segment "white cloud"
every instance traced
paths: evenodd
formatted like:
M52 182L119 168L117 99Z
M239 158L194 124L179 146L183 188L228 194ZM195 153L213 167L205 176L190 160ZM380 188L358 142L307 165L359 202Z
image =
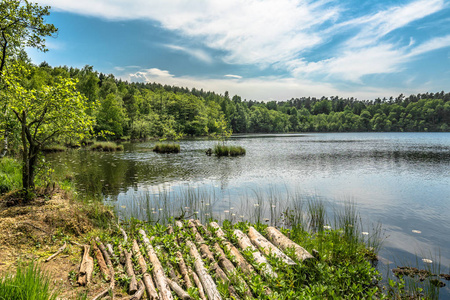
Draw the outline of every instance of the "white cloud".
M226 75L224 75L224 77L236 79L242 79L242 76L238 75L228 74Z
M165 70L161 70L157 68L149 68L151 69L146 69L133 73L128 74L127 79L133 82L152 82L159 81L157 82L165 81L175 76L169 73L169 71Z
M200 49L192 49L180 46L168 44L169 45L163 45L166 47L173 50L183 52L194 57L199 60L207 63L211 63L213 61L212 60L211 56L204 51Z

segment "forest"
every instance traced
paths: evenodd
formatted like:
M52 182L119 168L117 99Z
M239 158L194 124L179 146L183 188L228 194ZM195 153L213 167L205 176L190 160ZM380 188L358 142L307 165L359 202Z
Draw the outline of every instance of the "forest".
M176 135L191 136L205 136L220 131L219 125L224 119L233 133L276 133L299 132L354 132L377 131L385 132L394 131L450 131L450 93L428 93L408 96L400 95L396 98L368 100L358 100L353 98L327 97L318 98L310 97L295 98L285 101L274 101L266 102L241 99L237 94L231 97L227 91L223 95L214 92L163 85L156 83L130 83L116 78L111 74L107 75L95 71L91 65L81 69L64 66L52 68L45 62L33 67L28 79L31 85L52 84L58 77L77 79L76 89L87 98L90 103L98 103L90 113L95 117L95 133L106 131L108 139L118 139L123 138L140 139L160 137L171 139Z

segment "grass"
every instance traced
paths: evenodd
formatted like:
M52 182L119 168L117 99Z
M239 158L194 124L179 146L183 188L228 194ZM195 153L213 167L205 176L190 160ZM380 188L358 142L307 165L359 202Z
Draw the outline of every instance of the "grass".
M38 300L50 300L57 299L57 293L51 290L49 276L40 269L40 268L35 262L31 261L28 265L20 264L18 266L15 274L6 274L0 281L0 299L17 300L27 300L31 299Z
M13 158L8 157L4 157L0 159L0 195L8 192L14 190L21 188L22 184L21 163Z
M175 143L158 143L153 147L153 151L159 153L179 153L180 151L180 145Z
M65 146L61 145L49 145L42 149L42 152L45 153L63 152L67 150L67 148Z
M216 144L214 148L213 153L217 156L237 156L244 155L246 154L246 150L243 147L239 146L230 146L226 145Z
M124 149L123 145L117 145L116 143L112 142L96 142L90 146L90 150L97 151L113 152L116 151L123 151Z

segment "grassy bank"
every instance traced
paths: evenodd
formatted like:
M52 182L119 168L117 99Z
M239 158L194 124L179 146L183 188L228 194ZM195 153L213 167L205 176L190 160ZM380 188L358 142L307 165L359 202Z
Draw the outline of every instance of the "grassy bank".
M94 142L89 148L90 150L97 151L113 152L116 151L123 151L124 149L123 145L119 145L113 142Z

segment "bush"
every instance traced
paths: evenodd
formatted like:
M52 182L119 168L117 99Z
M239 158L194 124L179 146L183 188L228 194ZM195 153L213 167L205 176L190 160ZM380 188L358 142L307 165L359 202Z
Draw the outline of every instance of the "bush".
M12 158L8 157L4 157L0 159L0 194L2 194L16 189L20 189L22 185L22 181L21 166L20 162Z
M124 149L123 145L117 145L116 143L112 142L95 142L90 148L91 150L96 151L114 152L115 151L123 151Z
M39 300L50 300L57 299L57 294L52 292L50 286L50 277L42 271L33 261L27 266L19 265L14 276L12 274L8 274L0 280L0 299L19 300L26 300L30 299Z
M161 153L179 153L180 151L180 146L179 144L171 143L158 143L154 146L153 150L154 152Z
M246 154L246 150L243 147L239 146L229 146L217 144L214 148L214 154L217 156L235 156L244 155Z

